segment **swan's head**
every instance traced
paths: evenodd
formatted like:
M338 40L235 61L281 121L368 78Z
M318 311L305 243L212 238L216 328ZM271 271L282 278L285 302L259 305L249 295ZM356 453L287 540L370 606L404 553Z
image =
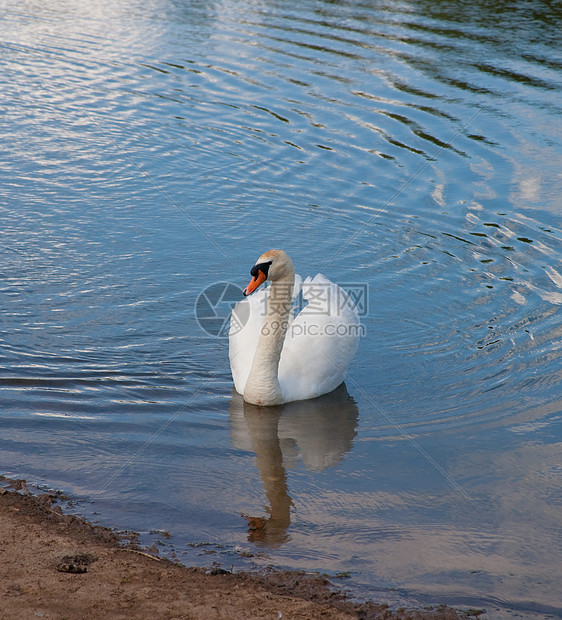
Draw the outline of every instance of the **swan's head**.
M286 253L282 250L271 250L261 255L251 270L252 279L242 293L246 296L253 292L263 283L267 280L273 281L282 280L288 280L292 283L294 276L294 269L292 261Z

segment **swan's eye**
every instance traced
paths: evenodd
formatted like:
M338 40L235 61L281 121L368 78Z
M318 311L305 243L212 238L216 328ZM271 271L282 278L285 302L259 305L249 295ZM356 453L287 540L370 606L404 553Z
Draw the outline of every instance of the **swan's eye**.
M267 279L269 267L272 263L272 261L261 263L255 265L251 270L250 272L251 274L254 278L258 277L258 272L261 271L266 277Z

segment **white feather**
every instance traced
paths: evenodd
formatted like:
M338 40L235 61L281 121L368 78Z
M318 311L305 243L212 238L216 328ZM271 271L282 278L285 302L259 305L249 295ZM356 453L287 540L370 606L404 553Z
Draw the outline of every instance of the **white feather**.
M349 365L357 349L360 335L360 323L357 309L343 289L319 273L315 278L308 278L303 282L301 277L296 274L293 297L297 298L300 292L307 305L294 317L292 310L288 318L289 325L281 354L278 377L284 402L309 399L331 392L343 382ZM259 290L236 305L232 314L229 338L229 351L231 368L236 391L242 395L252 366L264 318L269 288Z

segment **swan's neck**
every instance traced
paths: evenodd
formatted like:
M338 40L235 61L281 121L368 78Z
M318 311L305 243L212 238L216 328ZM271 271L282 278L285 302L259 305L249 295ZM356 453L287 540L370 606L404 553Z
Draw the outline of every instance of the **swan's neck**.
M288 322L291 306L294 283L294 272L288 279L272 281L269 291L265 316L251 369L244 391L244 400L252 404L265 406L281 404L283 399L278 378L279 362L288 326Z

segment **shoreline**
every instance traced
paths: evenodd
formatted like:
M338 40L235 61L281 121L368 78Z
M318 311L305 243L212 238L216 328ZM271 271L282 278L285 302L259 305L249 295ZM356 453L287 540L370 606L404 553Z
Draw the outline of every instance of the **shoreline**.
M454 620L481 615L483 610L460 611L443 605L427 609L393 610L383 603L351 601L322 576L276 569L256 573L227 571L219 567L203 568L188 567L165 558L154 556L107 528L92 524L82 518L64 513L56 504L58 496L47 493L34 495L29 492L25 480L15 480L0 476L0 598L0 618L31 617L87 619L94 618L183 618L191 620L228 619L330 618L336 620L361 619L416 620Z

